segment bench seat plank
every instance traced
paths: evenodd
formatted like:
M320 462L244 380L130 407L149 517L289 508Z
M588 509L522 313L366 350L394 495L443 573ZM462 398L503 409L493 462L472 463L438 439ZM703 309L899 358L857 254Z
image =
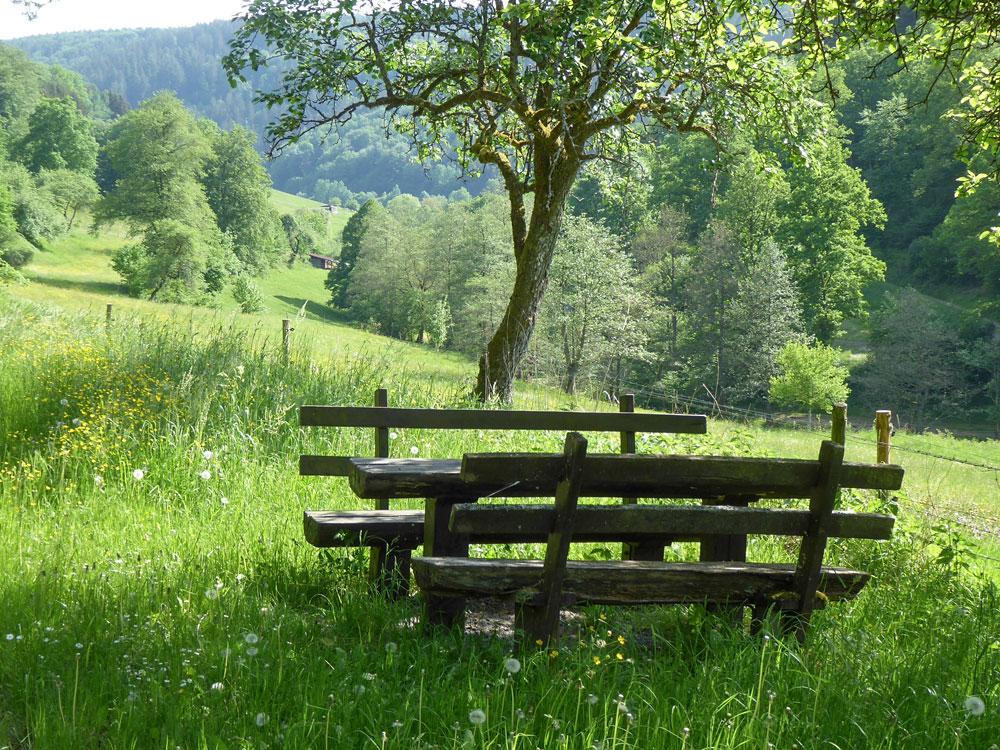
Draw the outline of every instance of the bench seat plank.
M348 547L392 544L413 549L423 541L424 515L423 510L402 511L398 510L354 511L307 511L303 515L305 539L315 547Z
M739 562L667 563L632 561L568 561L562 592L579 603L616 605L709 603L761 605L780 601L791 596L795 565ZM418 557L411 561L418 586L426 592L459 596L530 596L541 581L543 562L539 560L514 560ZM853 598L868 582L870 575L862 571L827 567L822 569L819 590L831 601Z
M576 511L574 541L635 541L659 537L676 537L707 534L758 534L802 536L808 531L809 510L757 508L722 505L700 506L652 505L579 505ZM555 511L551 505L500 505L460 504L453 507L450 528L454 532L472 536L508 534L516 538L542 539L552 526ZM829 536L844 538L890 539L895 519L892 515L834 511L829 526Z

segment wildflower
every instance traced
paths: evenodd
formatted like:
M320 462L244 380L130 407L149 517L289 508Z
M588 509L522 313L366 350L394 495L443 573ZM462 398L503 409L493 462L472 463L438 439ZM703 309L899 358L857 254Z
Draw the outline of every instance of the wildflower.
M202 480L207 480L211 479L211 472L207 469L202 471L199 475Z
M78 642L75 645L75 649L79 651L83 649L85 644Z
M222 497L220 501L220 503L223 507L227 506L229 502L228 498L224 497Z
M419 448L416 446L412 446L410 449L410 453L415 456L419 454Z
M213 600L217 599L218 595L218 589L214 587L205 590L205 597L208 599Z
M15 637L16 636L12 633L8 633L7 635L6 633L6 640L9 641L13 641Z
M235 577L235 579L237 583L241 583L245 580L246 576L242 573L238 573Z
M104 484L104 480L101 474L95 474L94 478L94 482L97 487L102 487Z
M394 440L398 437L398 433L394 431L389 432L389 437Z
M255 647L251 646L246 649L246 654L251 657L253 657L257 655L259 650Z
M600 657L595 655L593 658L593 662L595 666L599 666L602 662L602 661Z
M202 454L205 460L210 461L214 458L214 452L210 450L204 450Z
M64 398L60 400L59 404L64 407L68 407L69 403L68 399Z
M257 714L255 718L255 722L258 727L262 727L266 725L268 721L268 715L262 712Z
M594 694L589 694L586 700L589 705L596 705L598 701L598 697Z
M385 651L390 654L395 654L398 650L398 645L394 642L387 642L385 645Z
M621 645L625 645L625 640L624 636L620 635L617 638L618 643Z
M624 656L621 652L617 652L616 654L616 658L619 662L624 660Z
M254 633L247 633L244 637L244 641L248 644L255 644L259 641L259 637Z
M506 660L504 666L507 672L511 674L517 674L521 669L521 664L519 660L515 658L511 657Z
M977 717L983 715L986 709L985 702L979 696L968 696L964 702L964 706L967 713L971 716Z
M524 711L519 708L515 710L515 715L518 720L522 720L524 719L526 715Z
M625 714L629 713L628 707L625 701L621 699L618 700L617 707L618 711Z
M132 473L133 478L137 481L143 480L145 476L145 471L142 469L135 469Z
M396 720L392 722L392 727L396 729L400 729L403 725L402 721L398 720Z
M224 688L223 682L215 682L211 684L210 689L214 691L221 692Z
M481 709L474 709L468 714L469 721L474 725L481 725L485 723L486 719L486 713Z
M71 424L75 427L79 427L82 423L80 419L79 418L75 418L71 420Z

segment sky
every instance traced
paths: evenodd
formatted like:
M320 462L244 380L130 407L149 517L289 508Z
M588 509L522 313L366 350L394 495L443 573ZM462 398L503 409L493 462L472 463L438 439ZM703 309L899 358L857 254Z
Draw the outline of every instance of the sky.
M245 0L54 0L40 10L35 20L25 19L23 7L14 4L9 0L0 0L0 39L10 39L19 37L68 31L147 27L171 27L188 26L219 19L229 19L245 7Z

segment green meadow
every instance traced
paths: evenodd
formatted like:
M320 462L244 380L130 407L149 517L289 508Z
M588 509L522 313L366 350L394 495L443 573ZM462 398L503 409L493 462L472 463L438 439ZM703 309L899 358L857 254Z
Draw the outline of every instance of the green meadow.
M569 635L552 652L517 653L503 632L426 632L419 626L419 597L388 604L367 591L364 550L317 551L302 540L302 509L363 507L342 480L297 476L299 452L371 453L373 436L361 430L300 430L295 408L302 403L365 404L384 385L394 405L464 406L475 364L458 356L392 340L349 326L325 305L324 272L304 265L277 270L261 281L267 309L243 316L229 298L213 310L155 304L122 296L108 258L126 237L80 230L39 252L27 271L29 282L0 295L0 629L0 748L602 748L983 749L1000 742L1000 472L1000 444L938 435L896 435L893 459L907 469L903 493L890 501L863 493L843 493L843 506L867 510L897 504L899 520L891 543L837 540L828 551L829 562L870 570L874 580L858 598L819 611L805 647L771 633L755 638L696 607L585 610L569 624ZM642 451L815 457L823 432L711 420L708 436L642 439ZM559 449L559 434L437 433L410 430L393 440L396 455L457 456L467 451ZM537 385L524 385L517 405L536 408L596 407ZM796 546L765 537L751 542L750 559L793 559ZM848 460L874 460L874 434L860 426L847 437ZM521 545L477 549L475 554L531 556L539 549ZM294 320L292 357L280 356L281 319ZM669 550L677 560L696 554L689 544ZM105 326L104 307L114 303L113 324ZM593 436L609 450L615 436Z

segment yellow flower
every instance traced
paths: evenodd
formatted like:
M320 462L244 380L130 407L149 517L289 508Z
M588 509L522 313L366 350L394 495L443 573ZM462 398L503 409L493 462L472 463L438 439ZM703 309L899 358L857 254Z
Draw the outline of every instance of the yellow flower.
M617 652L616 654L616 658L619 662L624 660L624 656L621 652Z
M595 666L599 666L602 662L600 657L598 656L594 656L593 658L593 662Z

